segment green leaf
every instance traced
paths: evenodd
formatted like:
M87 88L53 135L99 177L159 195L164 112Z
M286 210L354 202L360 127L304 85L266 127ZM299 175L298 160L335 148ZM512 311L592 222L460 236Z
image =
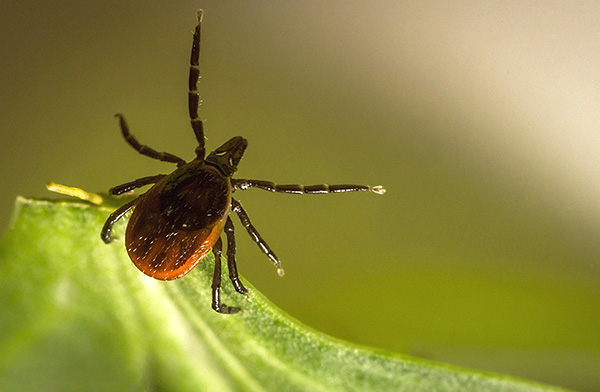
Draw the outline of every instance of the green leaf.
M0 382L3 390L35 391L102 390L203 391L555 391L563 390L507 377L472 371L395 354L373 350L337 340L310 329L279 310L249 284L249 300L233 291L229 284L223 284L223 297L226 304L243 307L244 312L236 315L219 315L210 308L213 257L207 257L187 277L171 282L156 281L141 274L129 261L122 242L106 245L100 240L99 231L111 209L77 202L29 200L18 198L13 224L0 244ZM123 222L116 227L116 233L123 233Z

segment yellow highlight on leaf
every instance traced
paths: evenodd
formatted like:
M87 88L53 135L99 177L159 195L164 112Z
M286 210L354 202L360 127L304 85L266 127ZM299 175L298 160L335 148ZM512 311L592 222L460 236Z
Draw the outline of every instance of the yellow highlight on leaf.
M103 198L99 195L94 193L88 192L76 187L72 187L52 182L46 183L46 188L50 191L57 193L66 195L78 198L82 200L88 201L96 205L101 205L103 202Z

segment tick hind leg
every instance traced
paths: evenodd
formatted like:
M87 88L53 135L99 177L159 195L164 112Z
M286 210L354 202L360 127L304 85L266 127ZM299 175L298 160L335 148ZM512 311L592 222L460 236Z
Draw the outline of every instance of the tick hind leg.
M101 237L104 242L108 244L108 243L112 242L113 238L111 236L112 229L115 223L120 219L130 210L134 207L138 199L135 199L122 206L116 210L109 216L102 229L101 233Z
M266 254L276 267L279 275L283 276L285 272L281 266L280 262L278 258L268 245L262 238L258 232L251 223L251 222L246 212L238 201L232 198L232 209L238 216L251 237L257 244L262 251Z
M120 129L121 127L122 134L126 141L137 151L142 154L155 159L162 161L168 162L175 163L179 166L183 166L186 162L182 159L172 154L165 152L159 152L147 146L140 144L134 136L130 134L129 129L125 120L124 116L121 114L114 115L119 119Z
M244 286L239 278L237 269L237 265L235 257L236 248L233 223L230 217L227 217L227 219L224 230L226 234L228 242L227 247L227 259L228 263L229 277L234 287L237 292L243 295L247 295L247 290Z
M212 308L219 313L228 314L238 313L241 309L237 307L231 307L221 303L220 295L221 277L221 265L222 243L220 237L213 247L214 261L215 263L212 286Z

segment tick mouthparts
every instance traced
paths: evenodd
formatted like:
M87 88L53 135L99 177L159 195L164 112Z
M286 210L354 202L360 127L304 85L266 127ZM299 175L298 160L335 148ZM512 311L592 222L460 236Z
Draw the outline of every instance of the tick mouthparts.
M376 186L370 187L370 191L374 193L382 195L386 193L386 189L383 186L380 185Z

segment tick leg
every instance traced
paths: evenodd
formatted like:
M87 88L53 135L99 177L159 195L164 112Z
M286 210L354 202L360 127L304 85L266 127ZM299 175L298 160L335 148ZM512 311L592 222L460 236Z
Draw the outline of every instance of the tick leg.
M139 188L146 185L153 184L157 182L166 175L157 175L155 176L151 176L140 178L130 182L113 187L108 191L112 195L120 195L134 189Z
M226 305L221 303L220 297L221 275L221 265L222 243L220 237L213 247L214 261L215 263L212 286L212 308L219 313L228 314L237 313L242 309L235 307L230 307Z
M130 134L129 129L124 118L122 114L116 114L115 117L119 118L120 129L121 127L122 134L126 141L137 151L142 154L155 159L162 161L175 163L179 166L183 166L186 162L182 159L172 154L165 152L159 152L147 146L140 144L134 136Z
M280 276L284 276L284 271L280 264L279 260L275 254L269 247L252 224L247 214L238 201L232 198L232 209L238 216L251 237L257 243L260 248L269 258L277 268L277 271Z
M138 199L135 199L125 204L116 210L109 216L102 229L101 233L101 237L104 242L108 244L108 243L112 242L113 238L111 236L112 229L115 223L125 215L128 211L134 207Z
M385 193L385 189L381 186L357 185L349 184L327 185L329 184L307 185L307 186L299 184L284 184L280 185L273 182L260 180L238 179L230 179L234 190L245 190L251 188L257 188L268 191L281 193L302 194L338 193L364 191L370 191L379 194Z
M227 247L227 259L228 263L229 277L234 287L237 292L243 295L247 295L247 289L243 285L239 278L238 274L236 261L235 256L236 246L235 242L234 229L233 223L230 217L227 217L224 230L226 234L228 242Z
M201 30L202 14L203 16L202 10L199 10L197 15L198 23L195 29L193 37L193 42L191 52L188 88L188 105L191 124L198 142L198 146L195 151L199 159L204 159L205 151L205 140L204 136L203 123L198 114L200 100L197 88L198 82L200 78L199 63Z

